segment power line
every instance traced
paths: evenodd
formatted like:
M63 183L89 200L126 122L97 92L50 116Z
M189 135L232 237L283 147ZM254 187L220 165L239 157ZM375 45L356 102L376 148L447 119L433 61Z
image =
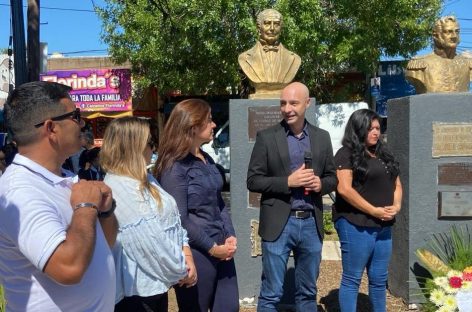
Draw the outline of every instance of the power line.
M40 9L52 10L65 11L83 12L93 13L97 13L94 10L84 9L63 8L53 7L45 7L41 6ZM10 4L0 4L0 6L6 6L10 7ZM27 8L27 6L22 6L25 8Z
M48 55L50 56L56 53L59 53L64 55L75 54L80 54L92 52L106 52L109 50L105 49L96 49L94 50L85 50L79 51L63 52L59 52L49 53Z

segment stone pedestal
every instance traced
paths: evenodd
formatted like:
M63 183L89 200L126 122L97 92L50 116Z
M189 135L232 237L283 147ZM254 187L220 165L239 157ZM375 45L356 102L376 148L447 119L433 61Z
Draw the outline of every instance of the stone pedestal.
M231 213L238 240L238 249L235 258L239 287L239 295L245 305L250 302L256 303L260 288L261 272L262 266L260 252L258 248L260 239L257 233L259 214L259 194L249 194L246 186L247 170L257 131L268 127L282 120L280 113L280 103L279 99L265 100L252 100L230 100L229 108L230 124L231 168ZM294 298L293 261L290 259L285 285L285 303L293 303ZM307 120L314 124L315 114L315 99L311 99L311 104L306 113Z
M394 296L400 296L410 303L424 302L424 298L420 294L418 282L415 277L415 273L421 273L422 269L415 255L415 250L425 246L426 242L431 238L431 234L447 232L452 224L472 224L472 94L468 93L447 94L425 94L389 100L388 105L389 116L388 121L388 145L400 163L401 179L403 186L403 196L402 209L397 217L397 221L393 229L393 251L389 274L389 287Z

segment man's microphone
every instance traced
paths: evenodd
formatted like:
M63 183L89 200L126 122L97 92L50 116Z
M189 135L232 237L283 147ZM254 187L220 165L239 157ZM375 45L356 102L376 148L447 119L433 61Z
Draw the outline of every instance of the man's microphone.
M312 156L310 151L305 151L304 155L304 159L305 169L312 169ZM304 195L309 195L310 190L309 192L306 188L304 191Z

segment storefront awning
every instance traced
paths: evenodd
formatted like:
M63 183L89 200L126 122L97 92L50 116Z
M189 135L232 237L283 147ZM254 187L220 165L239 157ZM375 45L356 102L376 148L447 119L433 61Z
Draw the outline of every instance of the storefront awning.
M128 116L132 116L134 112L130 111L121 111L119 112L92 112L88 113L86 112L82 112L84 118L91 119L98 118L98 117L117 118Z

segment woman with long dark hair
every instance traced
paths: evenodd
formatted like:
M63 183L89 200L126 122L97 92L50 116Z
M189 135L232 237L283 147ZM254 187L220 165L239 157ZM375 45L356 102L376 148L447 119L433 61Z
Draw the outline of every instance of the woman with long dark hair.
M117 276L116 312L167 312L168 307L167 290L177 283L189 287L196 283L197 277L185 229L182 227L175 199L164 191L152 175L147 173L147 166L156 147L156 138L152 136L149 121L136 117L123 117L112 121L106 129L100 154L100 162L107 174L104 181L113 191L116 202L115 214L119 225L118 235L113 251Z
M183 225L187 231L199 278L195 288L175 287L180 311L223 312L233 312L239 310L238 289L235 266L233 256L236 251L237 240L228 209L223 200L221 194L223 179L212 158L200 149L201 145L212 140L213 136L213 131L216 126L212 119L210 106L207 102L197 99L191 99L179 102L173 110L165 127L158 153L156 172L163 188L176 199Z
M369 295L372 306L374 312L386 312L386 288L389 262L392 250L392 240L391 227L395 220L395 215L401 210L402 188L399 177L399 165L380 138L380 117L373 111L366 109L361 109L352 114L347 124L342 142L342 148L336 153L335 160L337 171L338 183L335 206L333 210L333 219L340 239L343 271L339 294L339 304L342 312L355 312L359 287L364 269L367 269L369 284Z

